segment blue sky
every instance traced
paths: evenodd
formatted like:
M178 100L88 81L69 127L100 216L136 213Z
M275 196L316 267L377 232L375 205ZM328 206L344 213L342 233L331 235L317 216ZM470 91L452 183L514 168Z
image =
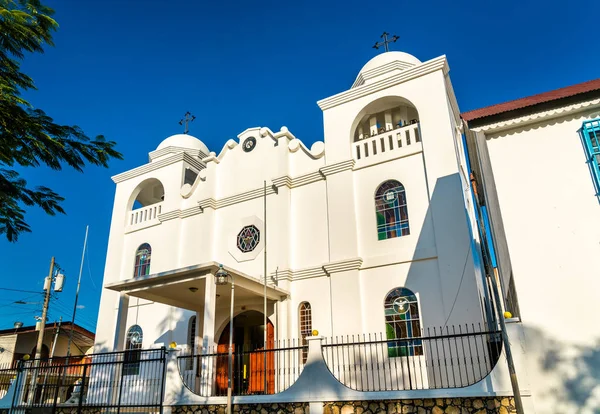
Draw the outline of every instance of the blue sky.
M90 329L95 329L114 192L111 176L147 162L147 156L165 137L183 131L177 122L187 110L197 116L190 133L218 152L224 143L249 127L266 126L278 131L283 124L307 144L323 139L322 117L316 101L349 88L363 64L378 53L372 46L384 30L401 37L391 48L411 53L423 61L445 54L449 58L450 73L461 110L464 111L596 78L600 61L593 29L597 24L598 8L596 0L576 0L568 2L521 0L517 2L465 1L390 2L371 3L355 1L221 1L55 0L47 3L55 8L60 28L55 36L55 46L42 55L27 55L22 69L34 79L39 90L25 94L29 101L61 123L80 125L88 135L102 134L116 142L125 159L111 163L110 169L90 167L82 175L68 169L58 173L43 168L23 170L23 175L31 185L47 185L65 196L66 216L48 217L40 209L29 209L26 217L34 232L23 235L15 245L0 239L0 259L3 265L0 288L40 291L52 255L67 274L67 287L51 304L50 319L70 319L86 224L90 224L89 253L84 269L77 322ZM29 293L0 290L0 329L11 327L16 320L32 325L40 305L10 305L14 300L39 301L41 296Z

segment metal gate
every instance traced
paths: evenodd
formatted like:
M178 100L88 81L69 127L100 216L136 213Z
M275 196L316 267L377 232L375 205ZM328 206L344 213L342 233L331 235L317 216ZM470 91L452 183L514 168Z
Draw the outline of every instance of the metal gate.
M18 369L12 406L12 413L64 413L75 414L95 412L109 413L132 412L162 412L162 405L164 394L165 366L166 348L139 350L88 355L83 357L55 358L50 362L41 360L22 361Z

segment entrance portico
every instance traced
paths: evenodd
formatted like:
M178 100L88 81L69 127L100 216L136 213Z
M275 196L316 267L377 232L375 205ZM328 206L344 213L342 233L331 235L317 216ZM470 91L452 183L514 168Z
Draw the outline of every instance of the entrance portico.
M229 309L231 298L231 285L216 286L214 276L220 266L215 261L165 272L128 279L106 285L107 289L113 290L121 293L120 308L128 306L128 297L135 297L197 312L198 332L202 332L202 352L216 344L215 337L220 334L229 322ZM264 287L263 280L243 273L235 269L225 266L223 267L235 280L234 316L246 310L257 310L262 312L264 296ZM126 328L128 326L126 309L119 309L115 332L117 348L121 350L124 345ZM266 291L268 309L273 309L273 304L288 297L289 292L272 285L268 285Z

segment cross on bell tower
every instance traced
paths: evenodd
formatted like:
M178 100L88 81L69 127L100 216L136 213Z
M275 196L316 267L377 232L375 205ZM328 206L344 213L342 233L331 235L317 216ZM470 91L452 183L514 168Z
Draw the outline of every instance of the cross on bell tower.
M184 134L187 134L189 131L189 123L193 122L194 121L196 117L193 115L189 112L189 111L185 113L184 118L179 121L180 126L185 124L184 129Z
M387 39L389 34L390 33L384 32L383 33L380 37L384 40L381 42L376 42L373 48L378 49L380 48L378 47L384 46L386 52L390 51L388 46L390 42L391 43L396 42L399 38L399 36L395 35L393 35L391 39Z

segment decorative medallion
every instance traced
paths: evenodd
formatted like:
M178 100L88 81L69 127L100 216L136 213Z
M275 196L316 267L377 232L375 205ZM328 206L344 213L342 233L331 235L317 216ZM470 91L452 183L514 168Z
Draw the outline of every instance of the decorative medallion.
M399 297L394 300L394 301L392 305L395 312L399 314L405 314L408 312L409 308L409 302L408 298L404 297Z
M245 152L249 152L253 150L255 148L256 144L256 139L253 137L248 137L243 143L242 145Z
M237 238L237 246L239 250L245 253L250 252L254 250L258 244L260 240L260 233L258 229L254 225L250 225L242 228L242 230L238 233Z
M141 343L141 337L140 332L136 331L135 331L131 333L130 338L129 338L132 345L137 345Z
M386 203L392 203L397 199L397 195L394 189L390 189L383 194L383 198Z

